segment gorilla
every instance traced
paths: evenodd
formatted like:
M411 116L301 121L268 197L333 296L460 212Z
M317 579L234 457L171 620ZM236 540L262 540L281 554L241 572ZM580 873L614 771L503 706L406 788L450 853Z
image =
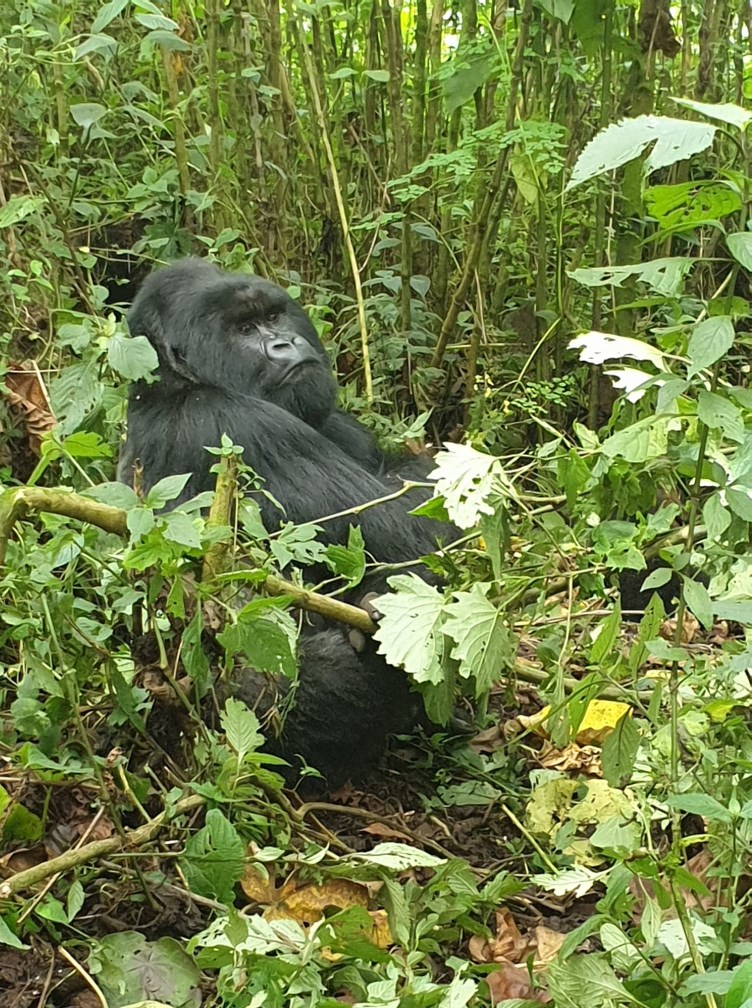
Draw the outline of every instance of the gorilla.
M158 354L158 383L135 382L129 393L126 440L119 460L118 479L130 484L137 464L144 492L169 474L192 474L176 505L214 486L213 457L204 449L220 445L223 433L244 449L244 462L262 479L265 491L257 498L265 525L273 531L282 517L301 525L393 493L401 470L414 478L424 476L429 465L418 460L389 459L363 425L336 408L337 385L325 351L307 314L280 286L252 275L226 273L204 259L185 259L155 272L144 282L126 318L132 336L145 335ZM300 637L298 683L279 736L268 745L295 768L297 756L319 769L331 787L362 774L379 759L388 735L414 727L418 709L404 673L387 665L371 641L353 643L346 627L309 622ZM328 543L346 544L350 525L359 524L369 554L377 563L392 564L416 561L455 536L452 527L409 515L426 494L412 491L401 498L323 523L322 539ZM230 692L264 707L268 683L250 669L239 674ZM358 599L385 588L383 575L373 574L358 588ZM278 697L285 695L287 684L275 683Z

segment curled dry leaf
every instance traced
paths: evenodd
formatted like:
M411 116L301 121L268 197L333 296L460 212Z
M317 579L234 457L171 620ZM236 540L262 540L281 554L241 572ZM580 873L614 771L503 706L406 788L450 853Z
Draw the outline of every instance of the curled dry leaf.
M43 436L56 427L56 421L52 411L47 391L37 364L32 361L21 364L11 364L5 376L5 384L8 390L8 398L12 405L19 408L25 415L26 428L30 446L33 452L39 456Z
M501 968L489 974L485 978L490 993L492 1004L496 1005L506 1000L521 1000L548 1003L552 999L547 992L533 986L526 968L518 965L504 964Z
M495 913L495 935L490 938L475 934L469 941L469 952L472 959L479 963L507 962L516 963L524 961L530 953L534 951L530 938L523 937L508 909L502 908Z
M685 612L682 625L682 629L680 643L685 644L692 643L696 640L699 629L699 624L696 618L690 612ZM659 630L660 637L672 643L676 642L677 622L675 618L664 620Z
M601 754L601 749L595 746L581 746L573 743L563 749L558 749L552 746L550 742L545 741L538 755L538 761L541 766L548 769L554 769L562 772L577 771L593 776L602 777Z

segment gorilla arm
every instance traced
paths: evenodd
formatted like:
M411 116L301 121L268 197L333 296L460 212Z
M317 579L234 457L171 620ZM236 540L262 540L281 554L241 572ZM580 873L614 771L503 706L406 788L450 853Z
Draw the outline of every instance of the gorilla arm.
M395 487L370 474L328 438L285 410L265 400L203 388L183 389L166 396L162 383L151 386L137 386L138 408L130 411L129 430L119 469L119 479L130 483L137 452L130 445L137 445L143 463L142 480L145 493L163 477L183 473L193 473L175 507L200 492L213 489L214 478L209 471L215 459L204 448L219 445L223 433L245 448L244 460L264 482L264 487L284 509L284 517L299 525L350 509L392 493ZM361 526L368 551L381 563L402 563L433 551L442 532L448 539L452 528L407 514L410 508L417 505L423 495L417 493L366 509L359 515L350 514L324 523L324 540L333 543L346 543L349 525ZM273 531L283 516L264 494L259 500L266 527Z

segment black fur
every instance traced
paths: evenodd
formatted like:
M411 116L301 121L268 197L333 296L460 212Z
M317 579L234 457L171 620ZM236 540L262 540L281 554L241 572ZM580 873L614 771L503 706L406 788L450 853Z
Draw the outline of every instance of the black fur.
M394 468L365 427L336 409L336 384L323 347L305 312L278 286L255 277L225 273L206 261L189 258L151 275L144 284L127 316L131 335L145 335L159 353L159 382L135 384L130 393L127 437L119 467L119 479L131 483L134 464L140 463L144 491L169 474L192 473L181 501L214 486L210 468L215 460L204 448L219 445L224 433L244 448L244 460L263 480L266 491L283 506L284 515L265 494L258 496L264 522L272 530L283 517L296 523L310 522L392 493L397 485ZM332 785L365 770L381 752L388 732L406 730L416 710L404 675L386 665L369 640L361 652L355 650L343 628L305 631L301 643L300 673L294 706L286 718L277 748L288 760L299 754L323 771ZM436 549L437 539L451 540L453 529L407 514L421 499L420 492L323 524L325 541L345 543L350 525L360 525L369 554L380 563L414 561ZM248 677L236 692L258 695L259 682ZM369 579L359 589L359 595L383 588L383 579ZM411 473L427 470L410 460L405 463Z

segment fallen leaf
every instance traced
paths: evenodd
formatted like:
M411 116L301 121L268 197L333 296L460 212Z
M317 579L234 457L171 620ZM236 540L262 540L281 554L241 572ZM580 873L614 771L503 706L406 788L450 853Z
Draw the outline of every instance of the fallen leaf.
M35 454L40 455L42 440L45 434L55 428L56 420L53 414L47 390L36 362L32 361L21 364L11 364L4 378L10 403L20 409L25 415L26 429L31 449Z
M495 1005L506 1000L529 1000L544 1003L550 1002L551 998L546 992L534 987L531 982L526 967L509 964L504 964L501 968L485 976L485 980L488 986L491 998L491 1002Z

